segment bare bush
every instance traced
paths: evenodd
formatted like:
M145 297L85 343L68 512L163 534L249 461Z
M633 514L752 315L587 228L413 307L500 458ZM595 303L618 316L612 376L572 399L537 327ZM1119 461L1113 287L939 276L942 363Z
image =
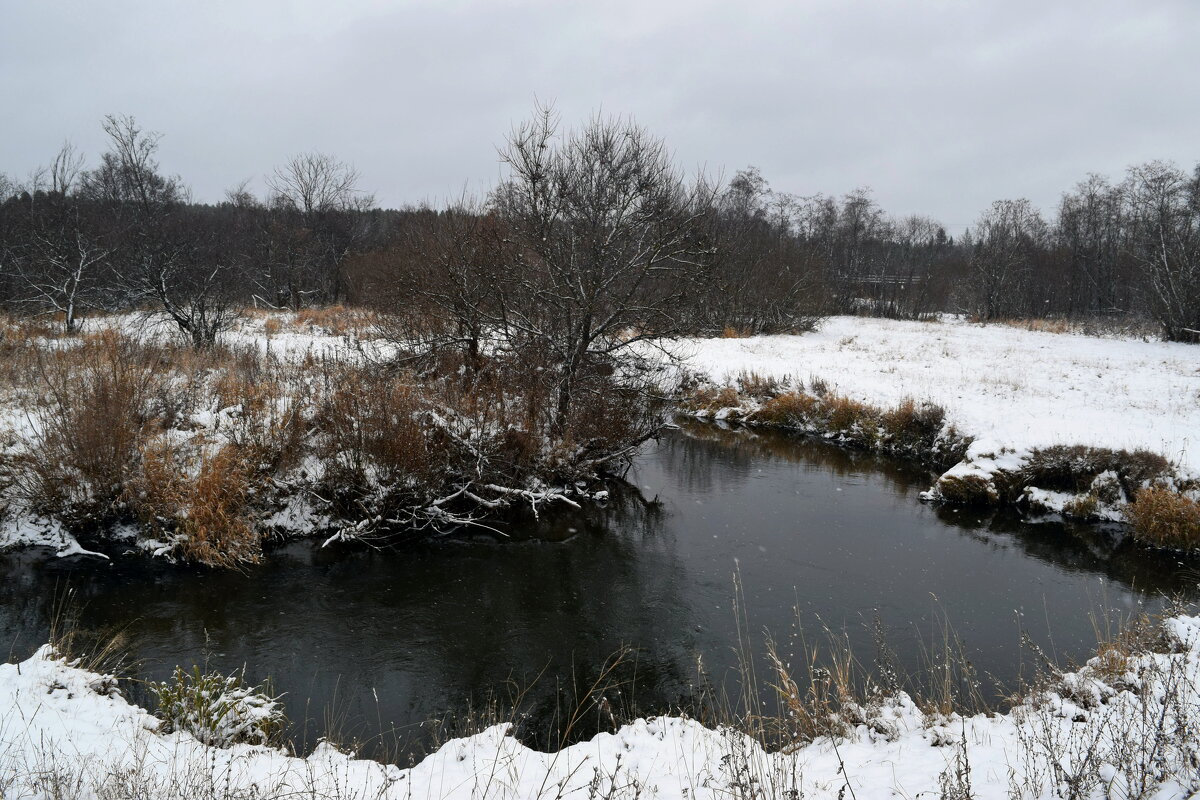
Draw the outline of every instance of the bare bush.
M117 333L106 331L73 348L56 349L43 355L38 364L43 392L34 414L35 434L16 464L16 486L21 496L36 510L59 518L70 525L103 520L118 509L124 497L125 486L134 474L150 431L156 424L152 402L166 376L161 354Z

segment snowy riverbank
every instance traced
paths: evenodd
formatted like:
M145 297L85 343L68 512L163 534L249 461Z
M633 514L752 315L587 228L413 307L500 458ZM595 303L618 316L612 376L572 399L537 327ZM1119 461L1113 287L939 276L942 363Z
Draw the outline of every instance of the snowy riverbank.
M924 495L926 499L988 506L1014 506L1034 517L1049 514L1103 522L1131 522L1133 537L1146 545L1178 551L1200 546L1200 449L1193 440L1200 429L1200 349L1190 345L1040 332L999 325L983 327L953 317L939 322L909 322L856 318L832 318L815 334L691 340L678 343L674 352L699 380L681 401L684 411L697 417L796 430L865 449L914 458L944 471Z
M931 498L970 502L1012 503L1034 513L1064 513L1083 519L1121 521L1141 489L1154 485L1171 494L1156 499L1166 509L1166 534L1144 537L1152 545L1183 549L1194 546L1200 527L1200 346L976 325L955 317L922 323L845 316L827 319L818 331L798 336L687 339L664 344L686 371L706 375L716 387L735 383L740 374L790 380L790 387L871 405L867 418L830 430L829 420L787 418L777 423L903 456L923 457L922 448L937 448L937 458L922 458L946 471ZM386 356L390 345L378 338L373 317L345 309L248 315L225 338L231 348L211 362L189 352L150 355L169 366L168 375L150 371L145 381L157 387L134 416L141 427L129 436L147 437L143 418L162 421L162 435L150 438L180 473L159 469L158 493L175 505L179 495L199 494L204 468L226 445L265 447L270 458L259 459L254 497L237 497L218 521L245 517L241 539L257 539L263 529L280 536L303 535L319 528L358 534L363 519L335 520L316 499L327 466L364 464L369 493L387 494L373 477L388 472L372 461L378 453L348 453L357 440L336 424L365 397L381 396L375 383L369 389L357 367ZM45 387L40 382L16 379L0 398L0 446L10 468L4 481L11 497L0 529L0 546L48 545L63 555L86 552L54 516L54 507L76 494L91 502L87 483L75 468L58 467L87 461L74 445L47 462ZM887 442L875 425L882 415L909 399L943 408L945 430L956 434L926 442L939 431L918 431L920 442ZM174 532L191 518L188 508L144 508L142 516L168 521L144 536L128 525L122 532L149 552L164 555L180 550L182 540ZM96 339L28 338L21 370L28 376L39 353L58 352L62 356L90 347L104 354ZM134 316L99 318L92 331L123 330L139 341L170 341L169 331ZM698 416L746 416L761 408L762 398L734 397L732 409L698 408ZM464 441L481 435L481 424L499 436L505 426L463 417L454 435ZM1123 454L1037 451L1055 446L1144 450L1132 463ZM485 504L502 504L514 497L512 488L483 485ZM427 524L446 497L413 499ZM1027 466L1040 460L1041 481L1026 481ZM314 419L325 419L324 445L313 437ZM536 484L541 499L570 499ZM395 441L398 431L379 430L380 441ZM80 385L76 375L64 373L63 385ZM259 475L261 464L278 462L269 475ZM31 483L28 464L43 461ZM108 499L128 506L131 494ZM251 560L258 552L253 542L246 550ZM82 424L97 417L80 411ZM232 476L221 485L244 485ZM403 448L389 455L404 461Z
M1146 450L1158 453L1191 473L1200 473L1200 347L1194 345L1040 332L999 325L977 325L955 317L937 323L835 316L823 322L818 330L808 334L687 340L672 348L691 368L721 383L745 370L767 377L824 380L834 393L879 405L893 405L906 398L929 400L947 409L947 422L990 447L1022 450L1059 444Z
M27 798L69 797L444 798L724 798L1029 797L1188 797L1200 787L1200 617L1176 617L1139 639L1117 639L1080 671L1060 676L1008 714L967 718L925 715L903 695L865 710L865 724L852 725L836 742L825 737L787 753L768 754L740 732L707 729L693 721L676 718L641 719L619 730L550 754L528 750L497 726L469 738L453 740L409 770L358 759L323 744L305 759L263 746L208 747L186 733L161 734L159 720L117 695L113 681L54 659L48 647L21 663L0 666L0 796Z

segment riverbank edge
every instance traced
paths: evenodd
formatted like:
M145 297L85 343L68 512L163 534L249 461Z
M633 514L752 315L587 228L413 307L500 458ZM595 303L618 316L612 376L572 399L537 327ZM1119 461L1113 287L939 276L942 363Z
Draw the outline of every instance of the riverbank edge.
M551 796L695 798L699 797L872 796L899 791L905 796L977 797L1042 796L1070 782L1075 788L1149 790L1159 798L1186 797L1200 786L1196 765L1200 744L1200 617L1179 615L1149 622L1143 617L1098 647L1096 656L1075 672L1054 672L1005 713L968 715L921 710L902 692L875 704L864 719L848 721L841 736L822 736L770 754L754 739L728 727L707 728L684 716L643 718L551 754L529 750L512 737L508 724L494 725L475 735L451 740L410 769L359 758L324 741L305 758L265 745L213 746L182 730L166 731L160 719L121 696L116 679L59 657L49 644L21 663L0 665L0 796L49 796L57 787L74 786L74 797L194 796L279 798L286 797L528 797Z
M908 399L888 408L831 393L821 379L811 379L809 388L790 389L778 381L744 373L734 385L695 382L678 397L678 412L686 418L773 430L821 439L841 446L906 459L934 470L939 475L920 499L929 502L985 508L1013 508L1028 520L1050 516L1090 523L1116 524L1141 546L1172 552L1200 551L1200 477L1186 474L1163 456L1146 450L1116 450L1088 445L1011 448L961 432L936 403Z

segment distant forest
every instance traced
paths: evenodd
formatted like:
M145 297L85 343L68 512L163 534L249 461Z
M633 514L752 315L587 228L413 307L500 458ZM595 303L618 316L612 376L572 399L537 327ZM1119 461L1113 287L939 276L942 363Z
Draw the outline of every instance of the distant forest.
M1027 318L1153 322L1167 340L1200 342L1200 172L1157 161L1131 167L1119 180L1091 174L1065 192L1052 219L1024 199L997 200L956 240L933 218L889 216L864 188L839 197L794 195L775 191L755 167L739 171L724 185L680 172L663 143L630 120L597 118L565 133L551 109L541 109L509 134L501 155L510 176L485 197L464 197L443 207L378 208L353 167L325 153L300 154L273 168L265 198L236 186L217 204L194 203L182 178L161 173L157 158L160 139L128 117L107 117L102 124L111 144L92 165L68 144L24 180L0 174L0 306L13 313L52 314L71 332L88 313L145 309L162 313L199 347L209 346L245 306L287 309L339 303L366 306L402 318L412 334L452 343L475 353L488 328L499 324L555 342L558 325L612 335L759 333L806 330L827 314L858 314L922 320L938 312L958 312L981 321Z

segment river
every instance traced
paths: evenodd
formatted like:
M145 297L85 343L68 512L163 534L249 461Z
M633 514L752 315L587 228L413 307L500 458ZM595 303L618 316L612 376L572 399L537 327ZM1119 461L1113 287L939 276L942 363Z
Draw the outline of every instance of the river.
M647 714L684 706L707 684L736 697L739 633L755 657L762 694L768 695L762 632L771 632L797 672L811 649L824 649L827 628L844 637L866 669L876 660L880 630L899 671L918 684L934 671L948 628L978 673L981 694L993 699L1012 689L1034 660L1021 632L1062 664L1088 656L1104 617L1160 609L1166 593L1196 598L1197 566L1171 556L1140 551L1105 532L921 504L917 495L931 483L929 473L905 463L847 451L820 441L690 423L647 445L607 503L577 511L564 508L507 522L507 538L483 532L379 549L306 540L272 547L262 563L237 573L171 565L139 557L54 559L41 550L0 554L0 644L20 658L46 640L57 601L70 589L80 629L118 630L141 678L162 679L177 664L201 663L226 672L244 666L250 680L272 677L294 723L293 741L303 751L324 734L363 739L365 752L393 757L428 747L433 738L428 720L520 696L523 728L531 743L549 745L539 731L562 729L608 658L624 646L634 649L602 688L612 709ZM611 720L588 699L575 734L587 735ZM741 626L734 619L735 572L741 589Z

